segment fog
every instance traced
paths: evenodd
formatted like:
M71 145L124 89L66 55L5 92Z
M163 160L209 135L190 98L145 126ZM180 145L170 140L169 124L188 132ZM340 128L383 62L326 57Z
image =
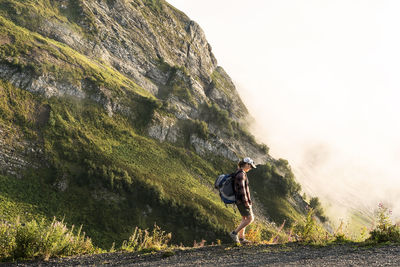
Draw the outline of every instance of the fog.
M398 31L400 24L400 2L380 0L306 0L254 0L250 1L228 0L210 1L171 0L167 1L184 12L202 27L219 63L227 72L235 83L242 98L256 122L251 127L258 140L268 145L272 156L287 159L303 189L308 195L320 197L330 216L336 219L348 219L348 212L355 209L371 213L381 201L391 208L395 218L400 218L400 172L399 168L400 156L400 104L400 35Z

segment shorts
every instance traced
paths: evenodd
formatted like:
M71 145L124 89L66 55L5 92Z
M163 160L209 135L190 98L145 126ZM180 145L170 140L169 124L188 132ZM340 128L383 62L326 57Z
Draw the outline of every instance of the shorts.
M253 212L252 213L252 208L250 207L244 207L246 206L242 203L238 203L240 204L236 204L237 207L241 215L241 216L246 217L250 216Z

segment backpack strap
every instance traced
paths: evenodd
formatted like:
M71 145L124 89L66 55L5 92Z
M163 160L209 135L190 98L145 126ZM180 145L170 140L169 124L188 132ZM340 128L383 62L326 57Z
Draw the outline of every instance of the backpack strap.
M233 173L232 177L235 178L236 178L237 175L242 172L244 173L245 172L241 169L239 169L239 170Z

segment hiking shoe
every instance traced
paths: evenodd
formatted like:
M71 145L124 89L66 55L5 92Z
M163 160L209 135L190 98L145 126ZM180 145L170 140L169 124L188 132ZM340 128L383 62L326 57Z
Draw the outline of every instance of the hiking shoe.
M248 244L252 242L244 238L239 238L240 243L243 244Z
M230 236L235 243L240 243L238 235L233 232L232 233L231 231Z

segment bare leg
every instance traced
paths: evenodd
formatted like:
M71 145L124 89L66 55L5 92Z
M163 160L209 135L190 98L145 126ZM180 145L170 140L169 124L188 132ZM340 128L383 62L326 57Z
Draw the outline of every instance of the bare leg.
M239 238L240 238L244 239L245 237L245 231L246 227L245 227L241 229L238 234Z
M239 237L244 238L245 228L247 226L254 221L254 215L252 214L251 213L248 217L244 216L242 217L242 221L240 225L235 229L235 232L239 234Z

